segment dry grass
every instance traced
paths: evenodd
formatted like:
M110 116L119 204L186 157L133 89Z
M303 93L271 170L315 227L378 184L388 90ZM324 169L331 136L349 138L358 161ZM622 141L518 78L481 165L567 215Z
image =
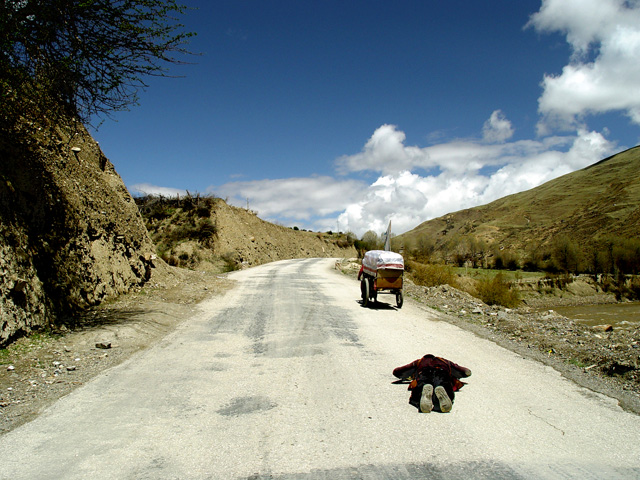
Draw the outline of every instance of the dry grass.
M518 291L512 287L512 284L505 279L501 273L490 279L487 278L477 281L475 288L475 295L488 305L499 305L512 308L517 306L520 302L520 297Z
M423 264L415 262L410 262L408 265L410 274L413 281L417 285L429 287L447 284L456 288L460 285L458 283L458 278L451 267L445 265L435 264Z

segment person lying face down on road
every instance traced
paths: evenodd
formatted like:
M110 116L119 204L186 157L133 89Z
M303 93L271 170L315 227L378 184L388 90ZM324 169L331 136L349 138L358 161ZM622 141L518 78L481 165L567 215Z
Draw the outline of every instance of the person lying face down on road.
M433 410L445 413L451 411L455 394L464 384L460 379L471 376L471 370L448 360L428 354L408 364L394 369L393 375L403 381L411 381L408 388L411 392L409 403L417 408L420 412L428 413Z

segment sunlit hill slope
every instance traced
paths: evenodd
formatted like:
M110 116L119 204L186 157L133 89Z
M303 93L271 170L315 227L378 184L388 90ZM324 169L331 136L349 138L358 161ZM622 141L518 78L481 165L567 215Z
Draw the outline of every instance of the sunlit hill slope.
M425 222L396 239L408 247L428 243L437 251L444 252L455 244L473 239L504 249L509 249L521 257L532 248L548 246L561 235L586 248L605 238L635 238L640 232L640 147L635 147L615 155L583 169L560 177L530 190L502 198L486 205L459 211Z

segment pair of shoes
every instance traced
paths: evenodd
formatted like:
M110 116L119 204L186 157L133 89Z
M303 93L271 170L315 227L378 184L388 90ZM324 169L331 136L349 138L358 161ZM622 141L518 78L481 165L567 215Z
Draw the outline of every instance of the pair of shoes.
M424 413L428 413L432 411L433 407L432 397L433 393L433 386L430 384L424 384L422 392L420 402L420 412Z
M450 412L452 408L452 402L443 386L437 386L435 389L435 394L439 402L440 411L444 413ZM423 399L424 397L424 390L423 392ZM421 404L422 407L422 401Z

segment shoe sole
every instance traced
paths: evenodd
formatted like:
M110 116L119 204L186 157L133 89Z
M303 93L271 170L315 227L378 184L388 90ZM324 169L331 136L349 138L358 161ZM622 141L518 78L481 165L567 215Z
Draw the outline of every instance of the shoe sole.
M433 386L429 384L425 384L422 391L420 403L420 411L423 413L428 413L432 411L433 407L432 397L433 391Z
M452 408L452 402L449 397L446 391L443 386L439 386L435 388L435 394L438 399L440 407L440 411L444 413L450 412Z

